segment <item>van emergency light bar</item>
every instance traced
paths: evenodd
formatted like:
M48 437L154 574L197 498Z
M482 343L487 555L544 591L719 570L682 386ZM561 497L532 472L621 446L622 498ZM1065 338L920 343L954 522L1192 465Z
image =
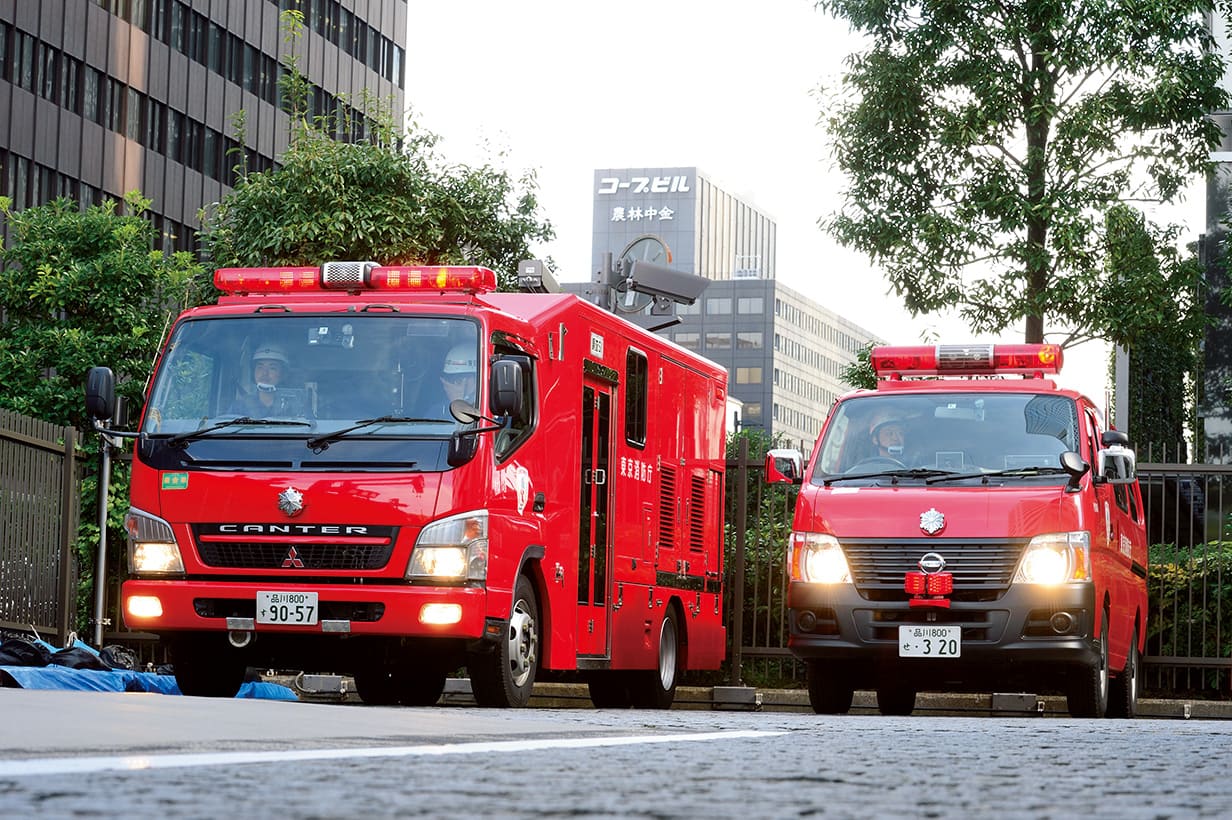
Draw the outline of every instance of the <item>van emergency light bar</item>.
M372 290L390 292L444 292L483 293L495 291L497 286L496 274L492 270L481 267L447 266L380 266L373 262L348 262L327 262L320 267L254 268L221 268L215 271L214 284L220 290L230 294L263 293L303 293L327 290Z
M1059 374L1063 360L1063 349L1058 344L984 345L886 346L873 347L870 358L872 366L878 378L900 379L904 376L951 376L1020 374L1041 377L1044 373Z

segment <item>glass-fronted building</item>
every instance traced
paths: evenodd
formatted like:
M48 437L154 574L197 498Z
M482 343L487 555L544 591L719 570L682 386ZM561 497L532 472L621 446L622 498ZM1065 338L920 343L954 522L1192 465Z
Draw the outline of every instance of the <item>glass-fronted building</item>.
M221 199L234 181L237 165L260 171L270 168L289 143L289 118L281 109L279 78L289 47L280 15L291 8L303 12L303 36L294 42L299 68L310 84L308 105L312 114L334 114L340 139L360 138L371 126L360 102L365 95L388 102L393 113L404 110L404 60L407 31L407 0L58 0L54 2L0 0L0 171L0 192L19 209L65 196L89 205L136 190L153 200L150 213L168 249L193 250L199 210ZM236 128L242 110L243 128Z

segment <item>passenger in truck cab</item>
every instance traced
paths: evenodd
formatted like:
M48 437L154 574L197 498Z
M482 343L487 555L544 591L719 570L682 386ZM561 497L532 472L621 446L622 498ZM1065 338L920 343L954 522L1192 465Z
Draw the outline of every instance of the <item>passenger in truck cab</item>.
M903 463L906 440L906 432L904 420L889 411L882 410L875 413L870 422L870 435L876 457L892 459Z
M258 346L252 357L252 383L232 405L228 413L260 418L270 416L307 416L302 390L288 390L284 387L290 367L290 361L284 349L280 345L266 343Z

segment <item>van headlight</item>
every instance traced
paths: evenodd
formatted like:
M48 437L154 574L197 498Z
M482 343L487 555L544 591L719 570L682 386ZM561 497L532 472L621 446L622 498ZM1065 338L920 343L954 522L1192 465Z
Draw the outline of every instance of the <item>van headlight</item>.
M1023 553L1013 579L1013 583L1056 585L1064 583L1089 581L1091 577L1090 548L1090 534L1086 531L1042 534L1031 539Z
M125 517L124 524L127 535L127 550L129 570L132 575L182 575L184 571L182 557L170 524L164 520L131 507Z
M818 533L793 531L791 535L791 556L790 571L792 580L825 584L851 583L851 577L844 553L836 538L831 535Z
M404 577L412 581L486 581L488 561L488 511L478 511L455 515L432 523L422 529L416 543Z

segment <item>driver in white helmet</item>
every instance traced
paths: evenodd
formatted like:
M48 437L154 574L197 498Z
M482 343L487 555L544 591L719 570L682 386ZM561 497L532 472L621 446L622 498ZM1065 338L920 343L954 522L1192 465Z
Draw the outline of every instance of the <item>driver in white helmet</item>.
M903 461L906 438L905 422L895 414L889 411L880 411L875 413L870 423L870 437L879 457L892 459L899 462Z
M457 399L463 399L472 404L476 401L477 382L476 349L473 344L459 344L452 347L446 355L441 369L440 380L445 396L440 414L442 418L450 418L448 407L451 402Z

